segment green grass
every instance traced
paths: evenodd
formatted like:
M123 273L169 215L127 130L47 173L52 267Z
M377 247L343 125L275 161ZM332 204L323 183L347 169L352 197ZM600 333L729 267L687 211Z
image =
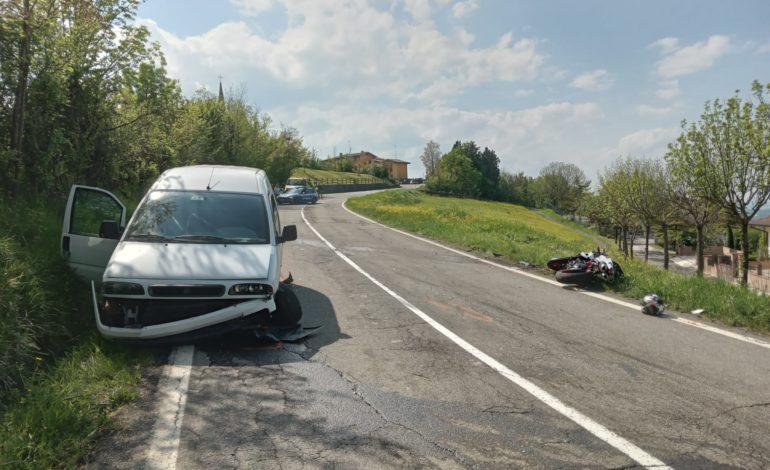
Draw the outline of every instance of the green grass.
M392 190L347 200L347 205L350 209L386 224L413 232L463 248L504 259L510 262L526 261L543 267L548 259L594 249L601 236L593 233L589 229L556 217L548 218L536 211L512 204L434 196L415 190ZM707 316L733 326L745 326L760 331L770 331L770 298L720 280L687 276L662 270L637 260L619 260L626 274L622 281L608 288L636 300L651 292L659 293L671 308L683 311L704 308ZM607 245L613 245L605 239Z
M101 428L109 424L109 413L136 394L139 377L137 368L148 356L123 347L104 343L96 334L88 286L73 276L59 254L62 201L49 201L45 204L0 199L0 350L0 466L20 468L73 467L88 451L94 437Z
M387 183L387 180L380 179L368 174L364 174L349 172L341 172L328 170L304 168L297 168L292 173L291 178L305 178L313 180L350 180L354 182L370 182L374 181L383 183Z

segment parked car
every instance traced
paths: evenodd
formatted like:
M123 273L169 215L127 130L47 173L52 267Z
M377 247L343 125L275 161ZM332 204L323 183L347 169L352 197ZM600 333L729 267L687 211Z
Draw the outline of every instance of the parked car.
M314 188L300 187L291 189L277 196L277 199L280 204L315 204L319 198L318 192Z
M308 186L308 181L303 178L289 178L284 188L284 192L296 188L303 188Z
M61 246L64 257L77 274L90 281L97 330L106 337L141 340L173 337L190 333L205 334L276 320L285 324L298 324L301 311L282 311L279 306L296 299L289 289L279 284L283 243L297 239L295 225L281 227L277 205L272 188L264 171L252 168L205 165L177 168L164 172L151 187L126 225L126 206L114 195L105 189L76 185L71 188L63 223Z

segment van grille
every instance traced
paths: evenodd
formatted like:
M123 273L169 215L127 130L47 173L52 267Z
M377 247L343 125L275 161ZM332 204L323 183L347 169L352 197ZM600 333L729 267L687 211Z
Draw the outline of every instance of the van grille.
M225 287L222 285L200 284L202 285L151 285L148 290L150 296L155 297L219 297L224 295Z

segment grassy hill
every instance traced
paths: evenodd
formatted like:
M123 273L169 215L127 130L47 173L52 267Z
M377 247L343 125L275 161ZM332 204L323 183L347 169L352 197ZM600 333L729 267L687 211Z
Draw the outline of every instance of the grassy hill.
M525 260L542 268L549 258L595 249L598 240L603 240L605 246L613 247L612 242L589 230L560 220L556 217L513 204L434 196L415 190L392 190L349 199L347 205L350 209L386 224L442 241L460 248L473 250L485 256L512 263ZM770 296L764 296L735 285L716 279L691 277L663 270L636 260L625 260L610 247L610 252L621 264L626 274L622 281L607 288L637 300L651 292L660 294L673 309L684 311L703 308L708 316L733 326L744 326L763 331L770 331Z
M388 183L388 181L371 175L349 172L341 172L328 170L304 168L296 168L292 173L291 178L305 178L311 180L322 182L344 181L348 181L353 184L360 183Z

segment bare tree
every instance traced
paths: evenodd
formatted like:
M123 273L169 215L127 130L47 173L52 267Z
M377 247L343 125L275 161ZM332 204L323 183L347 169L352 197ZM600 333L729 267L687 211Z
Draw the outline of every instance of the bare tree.
M431 140L426 145L420 158L426 172L426 178L431 176L435 170L438 163L441 160L442 156L439 144Z

